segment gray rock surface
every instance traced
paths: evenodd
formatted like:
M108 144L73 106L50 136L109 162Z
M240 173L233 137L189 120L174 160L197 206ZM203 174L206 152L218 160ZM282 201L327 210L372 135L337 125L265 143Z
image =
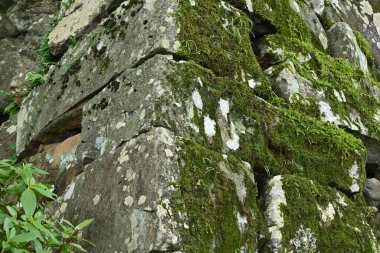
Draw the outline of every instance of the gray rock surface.
M342 22L338 22L329 29L327 33L328 34L330 51L332 56L339 58L347 59L354 64L357 64L363 72L368 72L368 65L366 57L360 48L354 34L352 30L348 24Z
M371 178L367 180L364 190L364 195L369 206L373 206L375 207L379 206L380 202L380 182L378 179L374 178Z
M166 251L177 247L180 242L179 228L184 228L172 209L175 191L168 183L177 181L179 176L175 145L176 139L172 132L164 128L157 127L137 136L98 160L88 165L84 173L74 180L62 197L63 202L60 208L65 217L71 217L78 221L91 217L96 219L96 223L91 227L85 235L90 240L97 243L97 247L91 252L113 252L117 251L140 252Z
M372 7L369 2L365 0L361 1L346 0L342 2L338 1L331 1L326 5L323 13L323 17L331 23L344 22L348 24L353 30L361 32L371 46L373 56L374 56L377 64L380 64L380 33L379 29L380 25L380 17L379 10Z
M318 252L332 252L338 248L348 252L380 252L366 207L356 200L368 195L369 202L377 204L377 181L373 186L366 179L364 146L357 137L367 138L367 168L372 164L378 166L377 124L380 119L380 101L367 90L376 93L374 77L370 69L362 76L358 43L351 35L354 26L336 24L330 30L330 48L322 24L326 27L326 13L344 2L312 0L304 1L176 1L98 1L76 1L68 8L60 8L61 20L49 35L51 50L60 60L46 72L44 83L36 88L23 100L17 118L17 126L8 122L0 126L0 133L8 134L0 143L0 150L17 136L17 156L51 173L40 180L54 184L61 199L55 205L57 215L76 223L92 217L96 220L82 235L97 245L88 252ZM3 52L17 49L18 55L4 53L10 65L5 69L13 74L3 78L18 84L23 77L22 67L29 69L36 63L34 43L41 34L51 6L42 0L34 2L19 1L16 7L10 7L9 19L17 30L27 32L15 49L11 48L13 37L0 40L5 46ZM45 18L40 22L12 14L21 8L35 9L33 16ZM253 51L271 59L260 68ZM256 39L250 28L258 23L262 31ZM362 101L368 108L358 106L357 94L363 97ZM370 10L366 3L361 3L362 9ZM78 39L68 47L73 35Z
M175 52L178 48L175 37L177 33L177 28L173 20L168 18L176 7L175 1L168 3L158 3L157 11L138 7L139 5L127 8L124 4L116 10L113 16L106 20L75 49L65 55L58 66L52 74L51 83L48 88L44 87L39 88L28 97L21 109L23 112L20 116L27 114L36 124L31 124L33 129L27 124L20 123L20 135L31 132L31 141L41 142L41 136L46 135L58 122L72 111L81 106L84 100L104 87L112 78L116 77L125 69L136 66L153 54L159 52ZM19 153L24 151L27 138L19 136L17 147ZM41 112L37 112L35 106L27 107L35 103L40 100L40 104L50 104L50 106L43 106ZM142 49L137 49L134 45L142 45ZM125 36L125 34L139 34L136 36ZM114 29L108 31L110 24ZM60 107L55 107L56 103L60 103ZM162 26L165 32L159 31ZM129 26L128 23L139 24ZM140 15L135 15L138 9Z
M7 159L11 158L16 155L15 154L15 150L16 134L17 131L16 118L14 117L9 120L5 122L0 125L0 133L1 137L0 148L0 159Z
M61 8L62 18L49 35L49 45L51 49L51 53L54 55L62 54L67 48L71 38L76 37L81 37L86 32L88 32L99 23L100 20L112 11L112 9L121 4L122 0L75 0L68 8L63 4Z

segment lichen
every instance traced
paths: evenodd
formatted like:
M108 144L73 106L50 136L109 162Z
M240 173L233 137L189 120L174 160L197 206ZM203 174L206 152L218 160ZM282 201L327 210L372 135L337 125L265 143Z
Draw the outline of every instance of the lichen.
M339 118L343 125L354 129L357 128L359 132L366 132L368 127L368 135L376 139L380 139L380 128L375 116L380 106L378 99L370 92L370 86L380 88L379 83L371 73L367 74L363 73L359 68L346 60L333 58L329 56L324 52L315 48L312 44L296 39L291 39L281 35L277 34L267 36L267 39L273 51L281 47L283 54L277 54L277 60L284 62L274 67L273 75L275 76L283 69L287 67L288 61L291 61L296 70L297 74L311 82L312 88L316 91L322 91L326 97L326 102L331 106L332 110ZM293 108L297 109L301 112L311 116L318 116L315 110L308 111L297 103ZM311 59L306 62L301 62L297 59L300 54L305 55L310 55ZM317 108L317 100L309 101L305 104L312 104L313 109ZM344 95L346 101L342 101L342 97L336 97L336 93ZM351 115L357 113L361 117L356 119Z
M307 229L308 237L303 239L309 239L308 243L304 242L304 246L310 246L321 252L335 252L337 248L342 252L378 252L379 248L375 246L376 244L376 239L371 232L371 228L367 221L368 217L368 212L367 207L363 207L347 198L341 193L331 188L323 186L317 183L305 178L294 176L286 176L283 181L283 185L287 201L287 205L282 207L282 212L285 219L285 224L282 230L284 251L307 252L315 252L313 251L296 251L302 246L298 243L296 238L300 236L300 224ZM327 223L323 221L320 207L328 206L334 210L335 214Z
M241 120L247 131L239 133L239 148L235 151L229 151L241 159L250 163L256 171L273 175L286 174L297 174L305 176L326 185L333 184L346 191L350 191L352 180L349 174L349 170L357 161L359 178L358 183L362 189L364 174L365 150L360 140L357 139L334 126L330 126L312 118L302 115L296 111L289 109L279 109L256 97L247 83L224 77L217 77L212 71L205 69L194 63L190 63L176 65L176 71L168 77L179 100L184 104L191 99L193 91L197 88L202 100L203 109L194 111L193 123L199 127L202 145L219 152L223 151L225 146L221 133L221 127L218 123L215 127L216 133L211 142L204 129L203 116L207 115L218 122L219 100L224 99L230 101L229 120ZM197 85L197 77L202 80L203 87Z
M179 188L180 190L177 200L176 210L186 213L187 218L183 221L187 224L182 230L184 252L238 252L242 249L246 252L253 252L258 249L258 241L257 236L260 226L263 225L262 218L256 203L257 189L255 184L251 180L244 168L244 164L232 156L225 160L220 153L203 147L196 142L189 140L184 140L180 145L182 148L180 154L181 159ZM220 168L220 166L224 166L232 173L242 173L245 179L244 183L246 190L246 197L243 203L238 199L236 186Z

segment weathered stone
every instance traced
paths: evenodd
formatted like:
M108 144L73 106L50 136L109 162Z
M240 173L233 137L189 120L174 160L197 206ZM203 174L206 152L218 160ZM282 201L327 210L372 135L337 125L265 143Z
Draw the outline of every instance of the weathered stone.
M1 17L0 15L0 39L1 39L8 36L13 36L17 34L18 33L17 29L7 17Z
M316 91L311 82L308 80L298 75L293 63L289 61L284 64L287 66L274 76L274 71L273 66L264 71L271 81L274 90L279 97L285 98L287 102L293 102L295 98L292 96L300 96L305 99L306 98L313 98L319 100L324 100L325 96L323 91Z
M76 157L76 151L78 146L81 142L81 135L77 134L67 139L60 143L57 143L44 146L41 145L39 153L29 158L28 161L32 163L37 167L43 169L50 174L44 176L39 179L50 184L54 185L54 187L56 194L61 195L64 190L79 173L83 171L82 164Z
M177 213L172 210L175 192L169 182L177 182L179 176L175 143L176 139L172 132L164 128L158 127L137 136L100 159L88 165L86 169L68 188L62 198L63 203L60 208L65 217L75 222L91 217L96 220L84 236L91 241L96 242L96 247L90 251L94 252L113 252L118 251L136 252L165 251L178 248L181 241L179 231L183 226ZM172 156L167 156L170 150Z
M348 127L353 131L376 136L376 99L366 91L375 82L348 61L331 58L317 34L324 31L312 9L319 15L325 10L321 1L307 1L309 5L296 1L211 1L148 1L126 1L110 15L103 9L88 5L90 14L77 2L66 12L62 25L78 18L86 23L100 13L91 25L69 27L65 36L72 32L82 38L68 49L58 63L50 68L44 85L35 88L23 102L18 117L17 139L19 156L50 172L45 180L56 185L59 194L67 186L57 212L74 223L90 218L96 219L83 236L98 245L90 252L254 252L258 251L285 252L333 252L336 248L358 252L378 252L379 248L369 224L366 207L361 206L365 181L365 150L361 142L350 134L326 122ZM273 84L273 90L256 60L251 47L258 45L257 41L268 41L263 55L271 55L274 65L267 72ZM261 32L252 34L251 27L261 22ZM272 91L286 100L288 109L279 106L283 102Z
M368 72L368 65L366 57L360 48L357 41L355 36L352 30L348 24L342 22L338 22L331 27L328 31L329 42L330 52L332 56L339 58L347 59L354 64L357 64L363 72Z
M325 31L318 18L311 8L307 5L301 2L296 1L294 0L290 0L290 5L294 11L298 13L307 25L312 33L313 33L314 37L317 38L322 48L326 50L328 47L328 40ZM321 4L314 0L314 2L312 2L314 8L317 9L318 13L322 12L323 10L323 4L321 7Z
M366 252L379 252L380 248L370 226L365 220L364 215L359 208L355 207L355 204L343 194L334 190L329 187L323 187L314 181L309 180L301 177L289 176L276 176L269 181L266 196L266 213L267 221L271 238L268 245L271 252L312 252L317 250L323 252L328 252L335 251L338 246L341 249L348 248L353 251ZM347 236L351 239L349 241L338 239ZM357 235L354 240L351 234ZM333 245L331 241L335 242Z
M17 128L16 121L16 117L14 117L9 120L5 122L0 125L0 134L1 138L0 147L0 159L8 159L14 156L15 156L15 148L16 134Z
M328 21L330 25L331 25L337 22L345 22L353 29L351 30L360 31L366 39L370 46L373 55L377 64L380 64L380 28L379 30L380 24L378 17L380 17L379 13L374 13L374 10L371 5L368 1L360 1L346 0L342 2L338 1L331 1L326 4L323 14L323 18Z
M169 60L173 57L167 56L157 55L135 69L128 69L108 84L106 88L84 105L82 125L84 126L82 132L84 140L79 152L80 156L86 163L95 159L100 155L109 153L124 142L128 141L143 132L149 131L154 126L162 126L169 127L175 116L169 114L170 109L170 104L175 102L171 95L171 90L166 75L173 69L168 65L173 63ZM167 114L166 118L160 115ZM180 124L180 119L175 120ZM178 107L178 113L182 110Z
M64 9L63 17L54 28L49 35L49 46L51 49L51 53L55 55L62 54L67 47L69 42L72 37L81 37L84 33L89 31L93 27L111 10L119 5L123 0L84 0L86 1L76 0L66 9L67 3L63 3L61 9Z
M304 1L308 3L309 4L310 4L313 9L313 10L317 15L321 15L323 13L325 6L325 1L323 0L306 0Z
M18 51L22 44L22 40L16 39L2 39L0 42L0 54L2 57L0 60L0 73L1 71L0 80L0 90L6 93L10 94L10 89L13 76L14 78L14 73L17 66L17 63L19 59ZM4 108L7 104L8 100L6 97L0 96L0 110Z
M380 182L378 179L374 178L371 178L367 180L364 190L364 195L369 206L371 206L378 207L380 203Z
M28 127L21 130L20 134L31 132L31 139L38 142L41 137L62 118L72 110L81 105L84 100L101 90L111 79L126 69L137 65L152 54L159 52L174 51L178 49L175 42L175 37L177 33L177 27L172 19L168 19L177 5L174 1L170 3L156 2L156 10L148 8L149 4L142 8L138 8L138 15L136 15L136 5L129 8L123 5L115 11L114 16L104 21L102 25L95 31L93 36L89 36L72 51L67 53L51 77L52 83L47 83L47 87L40 87L25 101L22 109L35 123L32 128ZM29 138L19 137L18 152L20 153L24 151ZM27 104L32 104L28 101L36 100L41 101L38 107L43 111L36 112L36 107L25 108ZM159 27L165 27L165 32L161 32ZM140 25L128 26L128 22ZM138 50L134 45L143 45ZM168 41L173 44L166 47ZM27 124L18 124L25 128ZM57 101L61 106L56 107Z

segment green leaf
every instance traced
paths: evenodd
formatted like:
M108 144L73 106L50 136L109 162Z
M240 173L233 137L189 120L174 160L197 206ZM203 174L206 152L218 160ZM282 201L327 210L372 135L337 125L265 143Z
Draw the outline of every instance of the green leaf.
M28 242L32 241L38 237L38 235L37 234L32 232L28 232L28 233L21 234L16 236L11 239L11 241L15 242L17 243Z
M10 234L8 239L12 239L15 235L16 233L16 229L14 227L10 230Z
M5 218L3 226L4 231L5 230L7 230L13 227L14 227L14 223L13 220L14 222L13 218L8 216L9 217Z
M61 253L71 253L71 247L72 249L71 245L67 244L66 244L62 246L61 249Z
M10 206L6 206L6 207L8 211L11 216L16 218L17 216L17 212L14 208Z
M79 224L74 228L77 230L81 230L91 224L94 220L95 219L88 219L84 221Z
M83 252L87 252L81 245L74 243L70 243L72 246L78 249Z
M29 186L30 184L30 182L32 178L32 169L30 165L28 164L26 164L26 166L25 164L20 172L20 174L25 184Z
M31 185L31 188L35 190L40 194L45 197L52 199L56 199L53 197L55 196L47 186L43 184L39 183L37 184Z
M20 200L24 210L27 217L28 218L35 212L37 201L35 194L30 188L27 188L22 194Z

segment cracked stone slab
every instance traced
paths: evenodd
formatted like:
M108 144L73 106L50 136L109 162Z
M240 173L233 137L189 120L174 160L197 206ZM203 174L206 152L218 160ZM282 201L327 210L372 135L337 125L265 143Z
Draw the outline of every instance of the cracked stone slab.
M57 126L59 122L68 122L65 118L73 108L82 106L82 102L98 92L114 77L126 69L134 66L151 55L163 51L174 51L176 38L178 28L172 18L173 12L177 7L178 2L174 1L164 2L147 3L142 6L137 4L127 8L125 5L121 5L108 19L86 38L73 50L67 53L49 76L49 81L43 86L39 87L24 101L21 109L33 122L19 124L21 127L19 140L17 146L18 154L26 151L27 142L39 141L47 133ZM159 27L165 27L165 32L160 31ZM156 9L151 9L152 5ZM29 136L25 137L28 132ZM56 106L57 102L60 106Z
M352 63L360 67L361 71L368 73L368 65L366 57L362 51L359 46L356 38L352 30L348 24L342 22L338 22L331 27L327 32L329 40L330 48L330 52L333 57L341 58L349 60Z
M53 55L57 55L63 52L67 47L70 40L73 36L81 36L97 23L102 17L106 15L109 10L116 5L116 6L122 2L122 0L76 0L66 9L67 2L62 3L61 12L63 12L63 17L50 33L49 36L49 46Z
M99 159L88 165L85 171L74 180L62 197L63 202L60 209L64 216L75 223L90 217L95 219L93 225L85 232L84 237L98 245L91 252L117 252L122 251L135 252L166 251L180 242L179 230L182 225L178 221L171 208L173 204L174 190L169 184L178 180L178 167L175 143L176 139L172 132L164 128L157 127L132 139L111 153L107 153ZM168 156L169 150L172 155Z
M115 149L124 142L128 141L142 132L146 132L154 126L160 125L161 126L170 127L169 121L174 121L178 123L183 122L178 115L185 109L177 106L172 95L171 87L167 79L167 75L173 71L173 66L175 62L171 60L171 56L157 55L136 68L127 70L109 83L106 88L84 105L83 112L82 127L83 141L78 150L78 157L85 163L94 160L100 155L108 153ZM170 113L171 111L175 111L176 116Z
M325 2L325 7L322 15L326 20L330 20L334 23L339 22L345 22L350 26L352 30L360 31L370 45L372 53L375 59L375 61L379 66L380 62L380 13L374 12L376 11L371 4L367 1L360 1L346 0L344 1L335 1Z

